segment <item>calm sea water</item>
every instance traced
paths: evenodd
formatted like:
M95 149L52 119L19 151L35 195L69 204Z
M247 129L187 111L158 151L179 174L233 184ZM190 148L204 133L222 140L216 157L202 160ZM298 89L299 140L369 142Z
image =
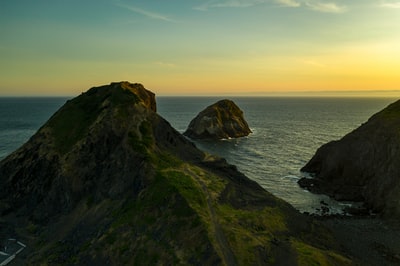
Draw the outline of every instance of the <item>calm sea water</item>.
M331 206L331 211L339 212L344 205L331 200L325 196L314 195L298 187L297 182L302 175L299 170L313 155L318 147L329 141L338 139L365 122L370 116L397 99L391 98L286 98L264 97L252 98L242 97L238 98L230 97L244 112L245 118L254 132L246 138L216 141L195 141L196 145L207 152L221 156L237 166L239 170L275 195L285 200L301 211L315 212L321 205L321 199ZM0 98L0 160L25 143L54 112L66 102L67 98ZM159 114L169 121L178 131L183 132L191 121L203 108L223 98L193 97L157 97L157 106Z
M11 98L0 98L0 160L23 144L47 121L54 112L66 102L67 98L52 98L48 97L44 98Z
M297 185L297 181L303 176L300 170L314 154L317 148L323 144L332 140L337 140L362 124L372 115L397 99L391 98L276 98L272 97L256 98L233 98L231 98L243 111L245 118L253 132L249 137L218 141L196 141L197 146L210 153L220 155L236 166L247 176L256 181L268 191L285 200L301 211L305 212L318 213L321 206L321 200L329 204L332 213L341 213L346 204L336 202L323 195L314 195L302 189ZM172 124L180 132L184 132L190 122L202 109L222 98L166 98L158 98L158 112Z

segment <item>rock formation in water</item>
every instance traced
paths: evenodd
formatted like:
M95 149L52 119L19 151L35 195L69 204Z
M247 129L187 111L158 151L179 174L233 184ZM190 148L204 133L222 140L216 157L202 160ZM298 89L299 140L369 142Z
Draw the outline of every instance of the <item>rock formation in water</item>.
M27 143L0 162L0 238L11 237L20 239L28 247L16 257L22 264L45 265L262 265L270 264L283 265L326 263L347 264L351 261L337 252L338 248L327 231L310 218L300 214L289 205L273 196L222 159L204 153L198 149L157 114L154 95L139 84L121 82L94 88L69 101L50 118Z
M224 99L208 107L199 113L190 123L187 130L183 134L193 139L223 139L243 137L248 135L252 132L244 118L242 110L232 101Z
M338 141L333 141L320 147L310 161L301 170L313 174L315 178L309 179L304 178L299 181L300 185L314 192L327 194L339 200L362 201L372 210L388 217L400 217L400 101L397 101L371 117L367 122Z

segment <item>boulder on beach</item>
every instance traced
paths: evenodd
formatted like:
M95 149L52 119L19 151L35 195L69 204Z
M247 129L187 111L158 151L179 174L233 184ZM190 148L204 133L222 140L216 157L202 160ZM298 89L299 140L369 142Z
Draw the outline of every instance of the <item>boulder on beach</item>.
M211 105L199 113L190 123L187 129L183 134L193 139L225 139L243 137L248 135L252 132L244 118L243 112L233 101L225 99Z

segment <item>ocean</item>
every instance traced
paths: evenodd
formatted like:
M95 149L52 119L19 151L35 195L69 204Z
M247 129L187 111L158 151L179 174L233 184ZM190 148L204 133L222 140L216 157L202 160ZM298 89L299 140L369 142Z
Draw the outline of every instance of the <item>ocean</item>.
M302 189L297 185L297 181L304 175L300 170L313 155L317 149L323 144L333 140L337 140L362 124L372 115L396 100L395 98L334 98L298 97L294 98L286 97L229 97L243 110L245 118L253 132L247 137L242 138L216 141L195 141L196 146L209 153L224 157L228 162L237 166L240 171L276 196L286 201L302 212L319 213L321 209L321 201L329 205L330 213L341 213L343 208L351 203L336 202L323 195L315 195ZM0 161L28 140L68 98L0 98ZM200 111L224 97L156 97L158 113L171 123L171 125L181 133L185 131L189 123Z

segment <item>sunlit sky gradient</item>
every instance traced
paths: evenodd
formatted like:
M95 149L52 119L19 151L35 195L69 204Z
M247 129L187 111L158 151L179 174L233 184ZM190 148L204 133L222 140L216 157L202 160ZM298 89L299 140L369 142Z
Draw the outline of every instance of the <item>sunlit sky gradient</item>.
M244 95L283 94L304 91L347 91L377 91L400 90L400 0L387 1L373 0L216 0L209 1L189 0L25 0L0 0L0 95L75 95L93 86L124 80L142 83L158 95Z

